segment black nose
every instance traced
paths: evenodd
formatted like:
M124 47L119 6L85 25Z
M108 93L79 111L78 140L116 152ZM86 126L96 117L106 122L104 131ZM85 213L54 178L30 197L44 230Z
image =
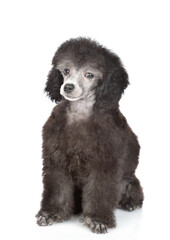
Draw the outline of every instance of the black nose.
M67 93L71 93L73 91L74 87L74 85L72 84L66 84L64 87L64 91Z

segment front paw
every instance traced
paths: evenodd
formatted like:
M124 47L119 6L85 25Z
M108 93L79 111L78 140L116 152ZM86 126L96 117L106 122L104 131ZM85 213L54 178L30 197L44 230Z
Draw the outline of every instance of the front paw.
M65 220L62 217L57 214L53 214L53 215L46 212L43 212L39 213L36 215L37 219L37 224L40 226L47 226L51 225L55 222L62 222Z
M54 219L50 218L48 214L44 212L40 215L38 216L37 217L37 224L40 226L47 226L52 225L54 221L52 220Z
M83 217L80 221L85 225L90 228L90 230L94 233L98 233L96 234L103 233L107 233L107 225L103 224L103 223L92 220L91 218L87 216L88 217Z

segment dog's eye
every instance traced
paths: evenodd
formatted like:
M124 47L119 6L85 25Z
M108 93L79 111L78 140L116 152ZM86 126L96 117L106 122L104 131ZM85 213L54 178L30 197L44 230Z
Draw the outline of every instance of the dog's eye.
M64 75L68 75L70 73L69 69L64 69L63 73Z
M84 76L87 78L91 79L95 76L91 73L88 73Z

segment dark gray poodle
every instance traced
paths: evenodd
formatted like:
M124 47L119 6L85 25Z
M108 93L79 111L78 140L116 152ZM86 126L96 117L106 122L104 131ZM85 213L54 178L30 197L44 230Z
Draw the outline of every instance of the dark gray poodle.
M51 99L58 103L43 128L43 181L44 187L41 204L41 208L37 215L37 221L38 225L43 226L50 225L54 222L61 222L68 219L74 214L82 212L83 214L82 222L91 229L94 233L107 233L107 228L111 228L116 226L114 214L114 209L119 208L130 211L142 206L143 198L143 192L139 181L135 175L135 171L138 164L138 159L140 147L136 136L132 131L125 118L119 110L119 101L124 90L128 85L128 76L118 56L94 41L84 38L80 38L67 41L60 46L55 54L52 63L52 68L48 76L45 90Z

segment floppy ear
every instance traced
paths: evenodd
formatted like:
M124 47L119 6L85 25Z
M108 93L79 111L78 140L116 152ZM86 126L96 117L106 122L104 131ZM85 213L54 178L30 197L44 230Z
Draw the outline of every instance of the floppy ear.
M46 91L49 97L50 97L53 102L53 100L57 103L61 101L62 99L62 97L60 93L60 88L63 83L63 78L59 70L57 70L54 66L49 73L48 76L46 85L45 89L45 93Z
M100 81L99 85L96 89L96 103L105 108L105 109L112 108L116 106L117 106L122 94L128 85L129 84L128 79L128 75L125 69L121 66L120 66L111 71L105 73L103 77L103 80Z

